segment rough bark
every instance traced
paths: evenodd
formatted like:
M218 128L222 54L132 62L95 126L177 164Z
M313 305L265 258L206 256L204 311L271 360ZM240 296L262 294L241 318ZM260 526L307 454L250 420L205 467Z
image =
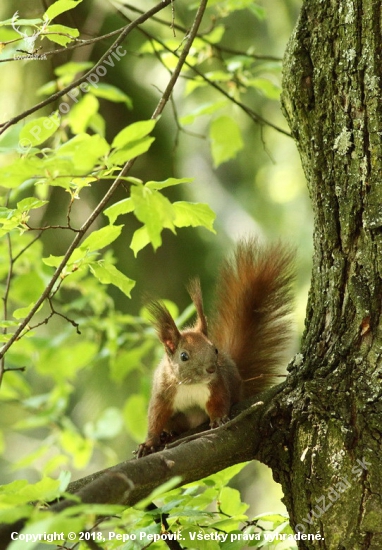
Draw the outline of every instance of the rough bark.
M382 419L381 390L381 229L382 223L381 152L382 106L381 99L381 2L372 0L332 1L309 0L304 2L298 23L286 51L284 74L283 108L300 153L310 192L315 218L314 243L314 265L302 349L303 361L294 368L298 383L294 393L288 396L294 403L292 423L287 445L287 461L277 454L272 465L282 484L293 528L310 533L319 532L325 540L313 543L301 541L300 548L351 549L382 549L380 449Z

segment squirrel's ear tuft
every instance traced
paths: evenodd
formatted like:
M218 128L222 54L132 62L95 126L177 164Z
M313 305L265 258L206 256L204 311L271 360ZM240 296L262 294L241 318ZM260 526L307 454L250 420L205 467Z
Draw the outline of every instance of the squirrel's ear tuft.
M187 288L187 289L194 304L197 312L197 320L194 326L194 329L208 337L208 330L207 319L204 313L202 295L200 282L201 281L197 278L191 280Z
M146 306L151 316L153 324L157 332L159 338L165 347L166 351L171 354L174 354L178 346L181 335L168 309L159 301L153 301Z

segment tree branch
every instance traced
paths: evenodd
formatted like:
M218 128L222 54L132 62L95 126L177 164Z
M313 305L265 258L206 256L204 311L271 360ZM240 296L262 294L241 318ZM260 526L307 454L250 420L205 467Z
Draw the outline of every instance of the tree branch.
M127 507L132 506L150 495L153 490L177 475L182 479L178 486L196 481L235 464L255 459L265 462L264 453L264 441L271 441L274 433L283 434L282 426L287 430L290 424L289 409L284 395L289 393L289 388L283 383L252 399L252 405L248 408L248 401L243 402L234 407L233 412L239 413L234 419L220 428L205 431L187 438L183 438L167 446L165 450L144 457L123 462L113 467L92 474L69 484L67 491L79 497L82 503L105 504L120 504ZM0 550L6 550L11 532L22 528L24 524L22 520L16 524L0 526ZM78 503L74 500L66 499L50 506L49 511L57 513ZM277 413L277 425L273 419Z

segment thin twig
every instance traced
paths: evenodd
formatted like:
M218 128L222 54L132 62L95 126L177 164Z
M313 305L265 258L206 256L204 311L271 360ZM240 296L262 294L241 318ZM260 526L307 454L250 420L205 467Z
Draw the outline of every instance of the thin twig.
M14 263L12 257L12 244L9 232L7 234L8 251L9 263L9 268L8 270L3 299L3 318L5 322L8 318L8 300L10 288L10 283L12 278L13 272L13 265ZM6 370L4 357L1 357L0 366L0 387L2 382L3 377ZM5 326L2 330L2 334L5 336L7 333L7 327Z
M186 59L192 44L195 38L206 8L208 0L202 0L199 6L195 19L187 37L184 47L180 55L176 55L179 60L172 75L164 93L163 94L152 117L153 119L157 118L164 108L171 94L175 84L180 74L183 65L189 65L186 61Z
M27 227L29 231L38 231L43 232L47 230L53 229L57 229L70 230L74 232L79 232L80 230L68 225L64 226L65 225L49 225L41 227L33 227L26 223L24 225Z
M75 38L74 40L75 44L69 45L66 47L56 49L44 52L41 56L48 57L55 55L75 49L99 42L115 36L121 33L122 29L118 29L99 37L94 37L90 39L86 40ZM21 57L22 56L14 58L4 58L0 60L0 63L14 61L29 59L29 56ZM23 38L19 39L22 40Z

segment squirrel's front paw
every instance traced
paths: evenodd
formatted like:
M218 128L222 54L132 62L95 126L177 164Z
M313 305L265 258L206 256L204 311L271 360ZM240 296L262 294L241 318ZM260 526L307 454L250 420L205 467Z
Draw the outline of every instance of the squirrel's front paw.
M218 418L213 420L213 422L211 419L210 425L211 429L216 428L217 428L224 425L224 424L230 420L228 416L223 416L225 417Z
M145 443L140 444L136 453L138 459L139 458L146 456L155 452L158 451L161 445L160 438L158 437L152 437L148 439L144 442Z
M134 452L135 455L136 453L136 458L140 458L148 455L154 452L155 452L155 448L147 446L146 443L143 443L139 445L137 451Z

